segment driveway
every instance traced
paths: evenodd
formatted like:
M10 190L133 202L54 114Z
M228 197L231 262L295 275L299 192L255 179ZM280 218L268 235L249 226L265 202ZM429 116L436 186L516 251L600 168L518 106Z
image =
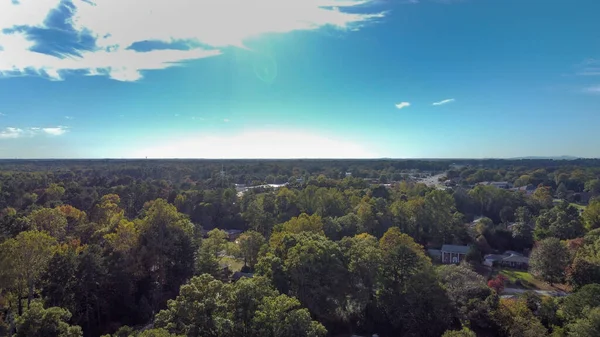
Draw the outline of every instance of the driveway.
M563 291L557 291L535 290L531 290L515 288L505 288L503 292L502 291L502 295L516 295L524 293L528 291L532 291L542 296L548 296L559 297L566 296L569 294Z

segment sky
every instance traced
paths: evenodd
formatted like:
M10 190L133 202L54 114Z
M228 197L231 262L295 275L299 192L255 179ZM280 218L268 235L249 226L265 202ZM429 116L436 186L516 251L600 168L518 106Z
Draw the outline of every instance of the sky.
M0 0L0 158L501 158L528 156L561 156L600 157L600 0L142 0Z

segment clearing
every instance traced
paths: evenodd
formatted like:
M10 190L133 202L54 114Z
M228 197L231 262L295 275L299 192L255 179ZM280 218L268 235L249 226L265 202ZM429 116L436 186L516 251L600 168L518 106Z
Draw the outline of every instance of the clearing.
M541 280L537 279L527 271L507 268L501 268L499 269L494 269L493 275L501 274L507 277L508 279L506 286L506 288L522 289L529 290L533 290L564 292L568 292L569 290L567 285L561 284L555 284L551 286L547 283Z

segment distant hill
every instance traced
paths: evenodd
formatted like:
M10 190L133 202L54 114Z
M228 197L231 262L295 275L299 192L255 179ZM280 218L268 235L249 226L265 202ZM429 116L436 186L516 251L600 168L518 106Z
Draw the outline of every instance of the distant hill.
M574 160L579 159L579 157L563 155L564 156L547 156L549 157L541 156L531 156L521 157L509 158L513 160L527 159L531 159L536 160L534 159L543 160Z

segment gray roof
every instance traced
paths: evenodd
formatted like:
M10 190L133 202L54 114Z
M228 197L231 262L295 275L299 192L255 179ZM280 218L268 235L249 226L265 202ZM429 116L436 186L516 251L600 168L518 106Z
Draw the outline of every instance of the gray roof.
M507 257L502 260L504 262L510 262L525 263L529 263L529 258L527 257L515 255L510 255L512 256Z
M486 255L484 257L485 260L499 261L502 260L507 257L506 255L490 254Z
M443 245L441 249L442 252L449 252L454 253L467 254L469 251L470 250L470 246L450 245Z

